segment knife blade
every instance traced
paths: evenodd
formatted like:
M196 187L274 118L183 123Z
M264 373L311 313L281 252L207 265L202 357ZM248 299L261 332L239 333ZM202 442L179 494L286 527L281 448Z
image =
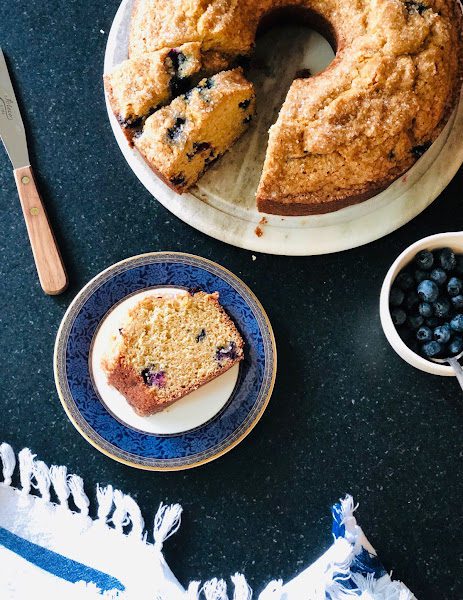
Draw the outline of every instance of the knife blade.
M24 126L3 52L0 47L0 135L13 167L13 171L24 217L41 286L44 292L51 295L59 294L66 289L68 281L62 260L42 200L38 191L33 171L30 163Z
M11 161L14 169L30 165L25 130L19 108L11 81L3 52L0 47L0 136L2 140Z

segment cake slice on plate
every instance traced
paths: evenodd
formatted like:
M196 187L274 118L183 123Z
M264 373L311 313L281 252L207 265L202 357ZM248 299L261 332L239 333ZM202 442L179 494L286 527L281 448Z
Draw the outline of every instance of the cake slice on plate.
M194 293L180 293L174 296L150 297L144 298L130 311L126 322L115 337L114 346L102 364L108 378L108 382L120 392L139 415L146 416L162 411L176 401L225 372L244 358L244 343L234 324L219 303L219 294L199 291Z
M255 97L253 85L244 77L241 68L221 72L212 77L204 79L196 87L172 101L170 105L158 110L146 120L142 134L134 140L134 144L154 171L163 178L170 187L181 193L194 184L209 165L225 152L246 130L255 112Z
M105 88L107 92L112 109L130 142L137 131L141 129L144 121L147 117L160 107L166 104L174 97L189 89L194 83L191 78L200 71L202 67L200 43L187 43L175 48L167 48L124 61L110 73L104 76Z

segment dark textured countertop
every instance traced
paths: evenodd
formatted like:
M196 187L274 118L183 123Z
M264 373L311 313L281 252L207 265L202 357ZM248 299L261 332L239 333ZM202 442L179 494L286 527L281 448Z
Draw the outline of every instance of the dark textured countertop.
M347 491L360 503L358 519L386 565L423 600L462 598L462 394L454 380L427 375L405 364L391 349L382 333L378 313L378 298L383 277L396 255L416 239L438 232L463 229L462 176L461 171L440 198L412 222L386 238L353 251L319 257L291 258L258 255L254 262L250 252L230 247L199 233L172 216L148 194L129 169L114 140L105 110L101 78L105 42L119 1L53 0L46 2L16 0L0 4L0 42L9 61L25 111L31 154L71 279L70 289L59 298L46 297L39 288L8 158L0 150L0 349L1 355L0 438L18 449L29 445L45 462L63 464L84 477L87 485L111 483L135 497L149 522L161 500L184 504L183 527L166 546L167 559L182 582L243 571L257 588L272 577L290 578L331 544L329 505ZM274 395L263 418L245 441L221 459L191 471L172 473L141 472L112 461L88 445L66 418L55 390L52 363L54 337L65 310L79 289L99 271L124 257L155 250L187 251L215 260L239 275L262 301L273 324L279 350L279 369Z

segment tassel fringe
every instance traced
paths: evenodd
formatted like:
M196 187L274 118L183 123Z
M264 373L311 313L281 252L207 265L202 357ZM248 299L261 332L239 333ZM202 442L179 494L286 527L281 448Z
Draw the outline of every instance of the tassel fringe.
M344 540L338 539L335 543L351 544L352 550L342 563L331 562L319 576L315 588L306 590L307 600L349 600L356 598L363 600L417 600L403 583L393 580L386 574L376 580L372 574L365 575L351 572L351 564L354 559L358 546L363 545L359 540L364 537L354 515L356 508L352 496L347 495L340 503L336 513L336 522L345 529ZM66 467L53 465L49 468L45 463L36 459L29 449L25 448L18 453L20 491L25 503L33 487L37 492L36 496L43 502L50 502L52 490L56 494L60 510L69 510L70 496L80 516L89 517L90 501L85 492L82 478L74 474L68 475ZM130 535L145 542L144 521L139 507L134 499L109 485L105 487L96 486L97 521L104 525L112 523L117 533ZM168 505L161 503L155 516L153 530L154 548L160 552L165 541L177 532L181 524L182 507L178 504ZM214 578L201 585L198 581L191 582L184 596L185 600L229 600L226 581ZM8 487L12 485L12 480L17 464L15 453L10 445L2 443L0 447L3 481L1 485ZM231 578L234 590L232 600L252 600L253 593L243 574L236 573ZM287 600L282 580L273 580L260 594L258 600ZM158 600L171 600L160 596ZM350 585L344 586L348 579Z
M13 450L11 446L3 442L0 446L0 456L3 466L3 477L5 486L10 486L12 482L12 476L14 472L16 464L16 458Z
M29 495L34 488L37 492L36 497L45 502L50 502L52 490L56 495L60 509L69 510L70 497L81 516L88 517L90 510L90 500L85 492L83 479L75 474L67 474L67 467L53 465L49 467L42 461L36 459L29 449L25 448L19 452L18 457L21 492L23 496ZM124 533L146 542L147 535L141 511L137 503L132 497L114 489L111 485L104 487L96 485L97 521L107 525L111 523L119 533ZM164 542L180 528L182 507L177 504L167 505L161 504L155 517L154 530L155 548L161 549ZM3 476L2 486L12 486L12 476L18 463L13 449L8 443L1 443L0 448L1 472ZM192 600L196 600L194 594L195 584L198 592L200 583L192 582Z
M234 591L233 600L252 600L253 593L245 578L242 574L237 573L231 577L231 579L235 587Z
M153 537L155 542L155 546L160 552L162 549L164 541L177 532L181 524L181 519L182 507L178 504L165 505L161 501L161 503L155 517L154 524Z
M222 579L213 578L205 583L202 589L206 600L228 600L227 591L227 587L226 582Z

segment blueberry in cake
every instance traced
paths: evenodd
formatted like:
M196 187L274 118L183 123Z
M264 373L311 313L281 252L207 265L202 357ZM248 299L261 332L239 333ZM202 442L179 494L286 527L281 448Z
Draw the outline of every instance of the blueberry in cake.
M457 255L450 247L434 250L425 250L418 252L413 261L398 274L390 291L389 301L392 320L404 342L414 351L426 358L447 358L460 353L463 349L463 255Z
M133 142L152 169L157 173L172 187L180 193L195 183L207 167L224 153L242 134L248 126L255 112L255 98L252 84L245 79L240 68L228 71L224 71L212 77L203 79L196 87L173 100L171 104L157 111L146 120L143 131Z
M145 416L160 412L176 401L225 372L244 358L244 343L234 324L219 303L219 293L208 294L202 291L194 291L173 296L159 297L150 296L140 301L130 312L126 321L115 337L114 346L102 365L108 377L108 382L120 392L139 415Z

